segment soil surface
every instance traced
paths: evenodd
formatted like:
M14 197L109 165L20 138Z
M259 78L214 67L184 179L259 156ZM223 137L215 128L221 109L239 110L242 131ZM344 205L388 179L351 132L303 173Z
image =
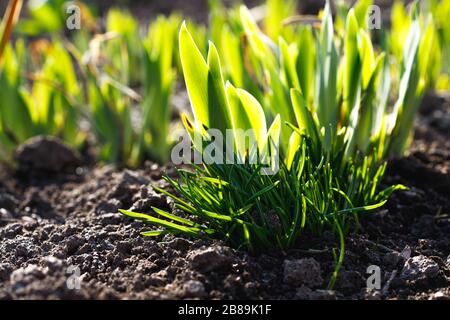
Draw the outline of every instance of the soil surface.
M38 153L37 162L14 171L0 168L0 299L174 299L189 298L250 299L450 299L450 97L429 96L425 99L416 127L415 139L410 156L390 161L385 183L404 183L410 190L396 193L382 210L369 213L362 219L362 228L350 234L346 240L345 259L334 290L325 290L334 266L332 250L338 247L337 238L328 232L321 239L303 235L295 250L254 255L232 249L222 242L168 236L158 239L142 237L139 233L149 228L118 213L118 208L128 208L147 213L152 205L171 210L172 204L167 198L156 193L149 184L167 187L161 178L163 173L174 175L174 168L147 163L142 169L134 171L106 166L99 167L79 166L73 170L74 155L62 145L56 148L54 140L41 139L42 148L57 150L62 159L66 159L67 167L59 167L56 174L48 165L55 162L55 151L49 160L46 152L39 151L39 138L20 148L15 159L29 159L30 153ZM376 278L369 276L379 268L381 275L380 290L368 289L367 283L377 286Z

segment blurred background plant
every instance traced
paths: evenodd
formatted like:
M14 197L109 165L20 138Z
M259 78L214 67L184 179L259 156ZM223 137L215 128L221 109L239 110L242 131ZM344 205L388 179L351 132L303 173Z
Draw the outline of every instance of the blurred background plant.
M0 23L0 77L2 92L5 92L14 97L0 100L0 161L8 158L10 154L11 144L9 134L6 127L7 117L14 117L16 114L9 115L8 110L11 110L8 105L19 102L20 103L24 103L20 99L20 95L18 89L17 71L10 76L8 80L5 75L5 57L11 33L13 28L17 22L23 4L21 0L9 0L4 16ZM27 132L22 128L15 134L26 138ZM28 121L27 114L22 116ZM6 62L7 68L9 68L10 64Z
M319 31L308 22L297 27L297 40L290 42L282 37L273 42L259 27L251 12L246 9L241 10L241 21L251 54L255 62L253 72L262 89L263 105L268 119L279 113L282 120L300 126L290 100L290 89L295 88L302 93L302 97L317 119L319 132L324 138L326 149L341 128L347 142L346 156L352 156L356 152L368 153L377 150L380 160L390 156L400 156L406 151L410 141L414 119L425 92L433 87L440 69L441 57L435 24L432 15L421 12L418 3L412 6L411 13L401 21L412 21L401 33L401 41L394 42L397 46L382 43L378 45L372 38L371 33L365 19L371 1L361 1L349 10L344 22L340 22L342 32L335 32L330 5L321 14L323 22ZM289 140L289 128L285 127L282 131L282 146L285 151ZM241 55L240 60L245 61L246 57ZM433 48L431 55L427 48ZM394 30L389 36L393 39Z
M83 54L82 59L80 51L76 54L86 75L88 91L86 105L88 109L88 115L98 141L101 146L100 159L105 161L133 166L141 164L144 160L149 159L162 163L168 162L170 153L171 139L169 131L172 115L170 99L175 81L175 64L173 60L175 48L176 30L181 22L177 14L167 18L160 16L150 26L147 34L142 41L136 28L123 30L119 34L114 27L110 32L97 36L91 41L89 50ZM140 83L142 87L141 92L133 91L132 86ZM128 37L138 44L126 46ZM136 20L132 25L137 26ZM130 15L126 19L133 19Z
M450 5L448 1L441 1L433 0L421 2L421 6L416 9L414 6L408 9L403 2L396 0L393 5L391 18L392 24L390 32L390 43L395 56L401 64L401 51L402 43L406 35L406 31L412 23L411 18L416 13L410 11L421 10L428 21L421 23L421 29L428 28L425 32L429 34L430 39L427 47L423 47L422 51L426 51L429 56L430 66L427 77L427 82L430 88L441 91L450 90L450 84L449 72L450 68L450 23L448 18L450 13Z
M175 82L178 61L176 45L176 31L181 24L181 17L176 14L167 17L159 16L149 27L147 32L143 31L139 22L129 12L116 8L109 10L106 17L104 34L97 33L99 29L90 8L82 3L70 3L82 7L83 28L65 35L66 8L68 3L64 1L30 1L27 7L27 17L20 21L13 32L19 39L8 45L8 40L18 16L16 12L13 19L4 19L5 36L1 40L5 68L0 75L2 86L0 97L2 104L0 112L2 158L10 163L13 150L28 138L37 135L52 135L60 138L75 148L83 147L88 139L96 151L98 160L122 165L137 166L147 159L163 163L168 162L172 140L169 130L172 118L171 103L170 99ZM11 16L9 8L6 17ZM10 7L17 5L12 1Z
M80 1L50 0L28 0L25 7L27 16L20 20L15 30L16 34L31 36L41 36L44 34L50 34L48 35L63 33L66 31L66 24L68 15L67 10L69 6L75 6L80 9L80 23L83 27L84 30L95 31L97 28L96 16L93 11L93 8Z

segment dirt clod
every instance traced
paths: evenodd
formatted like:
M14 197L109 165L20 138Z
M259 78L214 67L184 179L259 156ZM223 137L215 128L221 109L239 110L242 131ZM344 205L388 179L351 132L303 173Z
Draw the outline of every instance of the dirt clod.
M8 211L13 211L17 208L18 204L18 202L16 198L11 195L5 192L3 192L0 188L0 208L5 210Z
M7 222L12 220L13 218L13 216L11 212L3 208L0 208L0 222Z
M422 255L418 255L407 260L403 269L401 273L401 278L405 280L418 280L428 278L428 279L433 278L437 276L439 272L439 267L437 263L430 259Z
M13 224L9 224L3 231L3 236L6 238L10 238L8 239L14 238L14 237L22 232L22 225L19 223L11 223Z
M304 285L302 285L297 291L295 297L295 299L306 300L336 300L337 296L336 297L336 292L333 290L324 290L318 289L314 291L312 290L308 287Z
M285 260L283 264L284 268L284 275L283 279L286 284L297 286L302 284L313 287L320 286L323 282L320 265L315 259L311 258L306 258L302 259L290 260Z
M28 285L37 280L42 280L45 276L46 272L45 269L33 264L20 268L11 273L10 278L11 285L14 291L22 288Z
M433 300L450 300L450 295L448 292L447 294L442 291L439 291L435 293L428 299Z
M400 262L401 261L403 261L403 257L402 257L401 253L394 251L390 252L389 252L384 256L383 260L383 264L391 268L395 268Z
M188 254L187 258L191 266L196 270L203 272L209 272L215 270L224 268L229 266L231 262L230 249L226 247L220 246L214 246L212 247L195 250Z
M204 285L199 281L195 280L190 280L185 283L184 283L182 291L182 296L186 297L195 298L201 298L205 297L206 293Z
M17 148L14 157L22 171L34 171L57 172L75 168L81 164L81 160L79 155L74 150L67 146L60 140L56 138L44 136L37 136L28 140Z

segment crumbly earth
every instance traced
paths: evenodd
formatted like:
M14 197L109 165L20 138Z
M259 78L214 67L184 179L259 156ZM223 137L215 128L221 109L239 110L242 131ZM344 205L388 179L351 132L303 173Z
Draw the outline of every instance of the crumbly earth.
M252 299L450 299L450 99L433 97L426 98L416 129L414 144L410 156L390 161L385 183L403 183L411 188L407 191L397 192L383 209L366 214L362 219L361 228L351 233L346 240L345 260L333 291L325 289L335 266L332 251L339 246L336 237L328 231L320 239L304 234L295 249L284 252L271 252L255 255L233 249L221 242L170 236L158 239L142 237L139 233L149 228L118 213L119 208L131 208L147 213L152 205L171 210L172 204L167 198L156 193L149 184L168 187L161 179L163 172L172 175L174 170L170 167L162 168L150 163L135 171L110 167L81 167L68 173L16 172L0 168L0 299L183 299L187 298ZM377 286L376 277L369 277L379 268L381 275L380 290L369 289L368 285ZM35 161L46 161L45 156Z

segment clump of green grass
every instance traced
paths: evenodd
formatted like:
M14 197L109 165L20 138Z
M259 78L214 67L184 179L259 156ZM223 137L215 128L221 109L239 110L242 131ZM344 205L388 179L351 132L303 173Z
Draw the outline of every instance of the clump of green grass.
M326 229L334 231L340 240L340 254L336 261L336 270L330 282L332 287L344 255L344 237L353 225L358 225L358 214L381 207L393 192L404 187L397 184L380 191L380 185L386 166L380 159L376 150L365 153L355 149L349 152L352 142L345 128L339 128L337 120L330 118L327 126L309 106L300 89L293 87L289 90L290 95L286 105L286 113L292 113L297 125L282 121L283 116L264 109L260 102L248 92L224 81L219 54L214 44L210 42L206 60L184 24L179 33L180 55L194 118L194 122L184 115L184 124L191 137L194 149L203 155L207 145L212 145L226 157L227 153L209 132L209 127L226 136L227 130L232 129L232 143L236 155L233 164L204 161L202 166L194 166L194 170L179 170L179 180L165 178L177 192L173 193L157 188L161 192L174 199L177 209L184 211L187 216L180 216L154 207L155 215L120 210L123 214L159 226L159 230L144 232L144 236L158 236L168 233L181 233L196 237L212 237L225 239L235 247L257 251L292 248L306 229L319 236ZM250 144L239 135L240 130L254 130L254 144ZM280 158L279 170L270 175L261 173L264 166L272 168ZM254 158L267 161L252 162ZM255 43L262 40L255 37ZM268 52L268 59L274 59ZM328 50L326 46L321 50Z
M330 280L329 287L333 286L344 258L345 246L345 237L352 227L359 226L359 214L382 207L394 191L405 188L399 184L380 191L380 184L387 165L375 166L372 159L367 157L356 162L348 162L344 165L335 165L343 159L326 160L325 156L314 152L315 147L309 137L303 135L299 150L294 155L289 168L282 162L279 171L273 175L262 175L261 171L265 165L246 162L239 164L209 164L205 163L201 166L193 165L193 170L179 169L177 179L163 177L176 192L173 193L158 187L153 188L174 200L176 210L184 211L184 215L174 214L155 207L152 214L119 210L126 216L160 227L156 230L142 232L142 235L154 237L169 234L182 234L198 238L223 239L236 248L259 252L271 250L286 250L296 246L307 229L311 235L319 236L327 229L335 233L339 240L340 253L336 257L336 264L334 274ZM334 167L340 167L340 172L334 171Z
M402 186L394 186L382 191L378 190L380 181L385 171L385 165L377 168L371 164L369 159L365 158L360 166L350 163L338 174L333 171L331 164L326 162L324 158L315 159L311 152L310 142L305 138L289 169L283 163L277 175L261 175L262 164L245 163L240 165L226 164L205 164L201 167L196 165L192 170L178 169L178 180L164 177L177 192L172 193L160 188L155 188L160 192L174 199L177 207L193 218L181 218L157 208L153 208L159 218L146 214L135 213L123 210L121 212L132 217L144 220L164 228L158 231L144 232L143 235L154 236L169 233L182 233L200 237L213 237L226 239L236 247L259 251L271 249L288 249L293 247L304 229L308 229L314 234L319 235L326 229L331 229L339 233L346 233L352 223L358 223L357 213L375 209L383 205L392 192Z

